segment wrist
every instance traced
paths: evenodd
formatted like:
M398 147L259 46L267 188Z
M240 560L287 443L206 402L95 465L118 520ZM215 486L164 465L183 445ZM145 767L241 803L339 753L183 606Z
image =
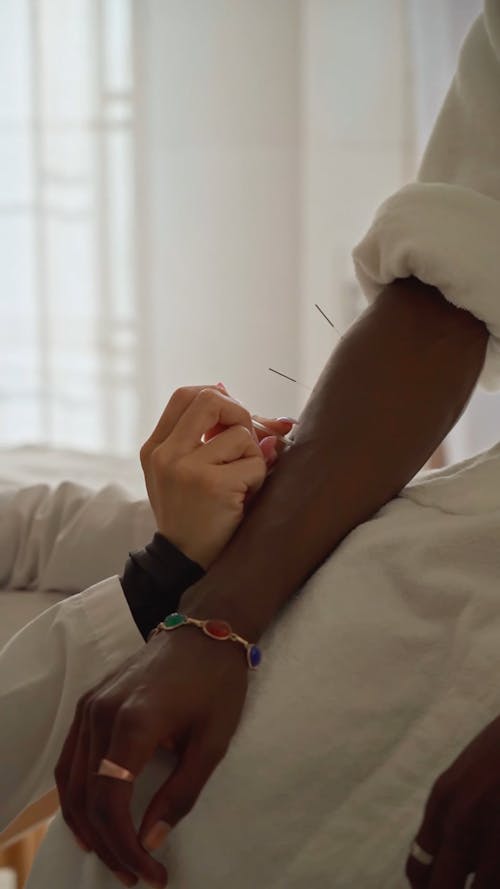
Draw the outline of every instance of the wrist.
M187 616L202 620L211 618L225 621L230 624L235 632L252 642L257 642L267 625L256 612L255 608L248 607L249 601L236 594L234 590L229 594L208 581L208 577L195 584L185 591L181 597L178 610Z

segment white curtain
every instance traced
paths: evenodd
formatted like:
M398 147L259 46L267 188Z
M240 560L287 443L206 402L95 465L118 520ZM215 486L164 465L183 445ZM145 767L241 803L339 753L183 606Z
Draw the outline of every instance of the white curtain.
M235 395L259 412L295 416L338 336L315 307L319 305L342 332L363 306L352 272L350 253L383 198L414 176L420 151L455 65L458 44L480 0L209 0L0 0L0 443L34 441L119 453L134 453L174 387L186 383L222 380ZM299 381L295 384L269 371L270 366Z
M133 144L134 102L130 3L123 0L2 0L0 7L0 433L1 442L37 441L90 449L128 452L137 440L137 390L138 386L133 221Z

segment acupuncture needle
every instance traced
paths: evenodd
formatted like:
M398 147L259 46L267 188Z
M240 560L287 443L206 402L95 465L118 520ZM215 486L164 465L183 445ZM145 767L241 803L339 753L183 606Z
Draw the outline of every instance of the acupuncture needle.
M268 370L273 373L297 385L302 388L306 389L307 391L312 392L313 390L312 388L300 382L296 379L284 373L273 368L269 367ZM335 325L324 311L318 304L314 304L315 308L319 311L322 316L335 331L342 340L342 336Z
M288 446L292 443L285 437L275 433L262 423L254 417L252 415L252 424L254 428L266 433L270 436L274 436L282 443L286 446Z

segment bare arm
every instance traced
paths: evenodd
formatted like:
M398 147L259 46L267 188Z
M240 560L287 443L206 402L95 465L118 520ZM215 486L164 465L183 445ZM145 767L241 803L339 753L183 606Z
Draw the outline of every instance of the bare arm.
M412 478L459 418L473 390L484 361L488 336L485 326L472 315L451 305L436 289L410 278L391 283L336 347L304 411L294 445L282 459L245 522L204 578L185 593L180 605L188 614L226 618L238 632L257 640L283 604L353 528L370 517Z

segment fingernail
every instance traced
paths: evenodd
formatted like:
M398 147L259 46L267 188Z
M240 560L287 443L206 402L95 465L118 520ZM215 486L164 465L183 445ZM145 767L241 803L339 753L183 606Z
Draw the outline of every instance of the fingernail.
M279 422L285 422L290 423L293 425L297 425L299 421L295 419L290 417L280 417L276 419Z
M273 463L274 463L278 456L276 448L277 438L276 436L266 436L260 443L261 450L266 463L269 467Z
M216 388L220 389L223 393L228 394L225 386L222 382L218 382L216 385Z
M163 821L159 821L154 825L146 836L143 842L143 846L149 851L156 851L166 838L172 827L167 823Z
M126 886L131 888L137 884L137 879L125 872L119 871L114 871L116 878Z

